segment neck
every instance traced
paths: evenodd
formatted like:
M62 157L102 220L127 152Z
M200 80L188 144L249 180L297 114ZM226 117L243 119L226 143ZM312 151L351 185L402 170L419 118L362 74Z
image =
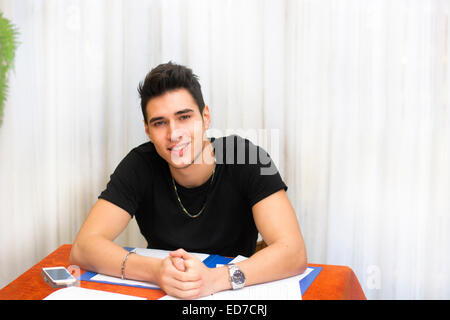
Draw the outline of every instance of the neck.
M178 184L188 188L191 188L199 186L205 183L211 176L215 167L215 163L214 152L212 145L209 141L206 141L203 147L202 151L192 164L182 168L177 168L172 166L168 166L173 177Z

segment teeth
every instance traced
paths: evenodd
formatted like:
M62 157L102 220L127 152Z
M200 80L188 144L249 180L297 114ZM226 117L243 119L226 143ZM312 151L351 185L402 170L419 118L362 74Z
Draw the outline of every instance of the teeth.
M184 145L173 147L175 148L172 148L173 151L177 151L182 149L188 144L184 144Z

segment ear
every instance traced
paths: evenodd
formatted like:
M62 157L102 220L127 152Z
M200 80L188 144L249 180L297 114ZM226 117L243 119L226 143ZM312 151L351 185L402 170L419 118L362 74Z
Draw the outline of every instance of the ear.
M202 116L203 118L205 130L208 130L210 125L211 118L210 111L208 105L205 105Z
M144 119L143 121L145 129L145 132L151 142L151 139L148 125L146 123Z

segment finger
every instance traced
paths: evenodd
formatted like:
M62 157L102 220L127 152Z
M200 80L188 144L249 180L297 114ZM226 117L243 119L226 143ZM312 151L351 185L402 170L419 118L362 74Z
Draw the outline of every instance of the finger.
M173 257L177 257L185 259L189 259L193 257L194 256L190 254L183 249L181 248L177 250L169 252L169 255Z
M184 272L186 269L183 259L178 257L171 257L172 264L173 264L178 271Z
M177 257L183 259L184 261L185 270L189 272L189 269L197 269L202 266L202 262L194 255L191 254L187 252L183 249L179 249L169 253L171 257Z
M201 288L203 284L202 278L194 281L182 281L177 279L170 276L166 276L163 280L163 283L161 283L161 288L168 293L172 289L176 289L179 291L190 291Z
M171 274L173 278L177 280L178 281L184 282L188 282L197 281L202 279L201 274L195 270L188 270L186 267L186 271L183 272L176 270Z
M174 297L181 299L195 299L200 297L200 288L198 288L190 290L184 291L186 290L182 290L175 288L171 287L173 288L167 288L166 293L167 294Z
M182 260L184 261L184 265L187 270L195 269L199 269L202 265L201 266L202 262L200 260L196 260L196 258L191 258L193 259Z
M203 282L201 279L196 281L179 281L175 279L172 279L174 280L170 282L170 284L172 287L182 291L190 291L201 288L203 284Z
M170 257L167 257L164 261L166 267L164 273L165 273L167 278L171 278L175 279L179 281L196 281L200 279L201 279L200 273L194 268L190 270L185 269L185 271L180 271L174 264L172 260L174 258ZM182 262L185 267L186 265L186 261L180 259ZM178 264L178 262L175 263Z

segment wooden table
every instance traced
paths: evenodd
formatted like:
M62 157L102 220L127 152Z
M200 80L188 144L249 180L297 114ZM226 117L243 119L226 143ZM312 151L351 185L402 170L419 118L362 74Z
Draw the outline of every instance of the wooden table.
M70 264L69 258L71 247L70 243L61 246L42 260L9 284L0 290L0 300L41 300L56 290L44 281L41 275L41 268L46 267L63 266L68 267ZM358 280L351 268L345 266L341 266L317 264L309 264L309 266L317 266L323 268L321 272L303 295L303 300L365 300L366 298ZM162 290L158 290L100 283L85 281L80 282L81 287L86 288L101 290L147 298L148 299L155 300L165 295Z

